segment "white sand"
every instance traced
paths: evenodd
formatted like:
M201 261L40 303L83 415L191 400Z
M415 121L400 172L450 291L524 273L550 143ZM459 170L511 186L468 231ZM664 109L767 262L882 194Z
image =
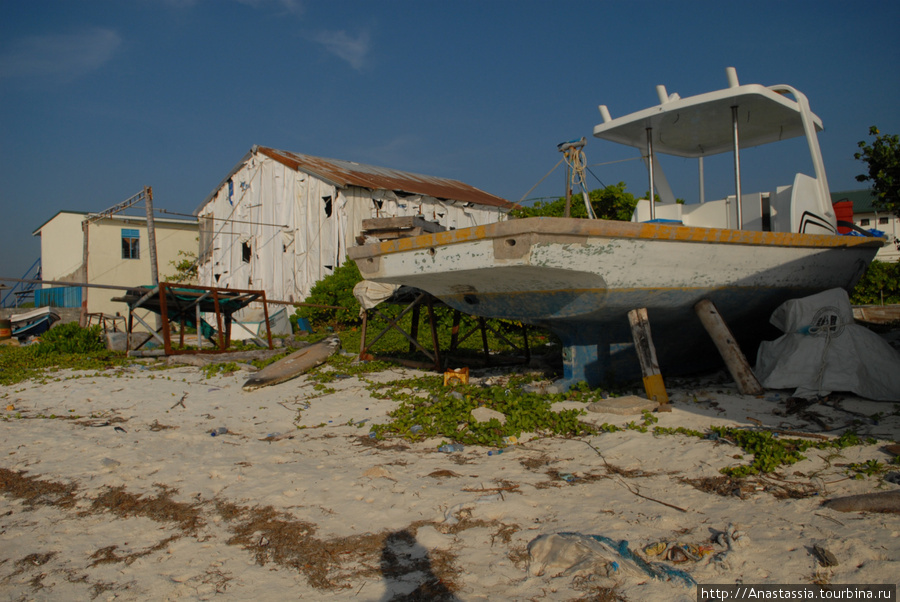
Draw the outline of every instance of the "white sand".
M900 514L841 513L820 507L825 498L899 488L876 477L848 479L846 463L891 459L881 446L900 437L897 405L845 397L840 407L867 415L888 414L877 425L865 419L859 429L884 441L839 451L809 451L805 461L783 468L768 481L822 494L798 499L780 499L765 489L727 497L702 491L682 480L721 476L718 469L747 462L733 458L742 450L727 443L682 436L657 436L630 430L577 440L532 439L494 456L475 446L453 456L435 451L439 441L371 443L368 425L383 421L397 403L372 398L360 378L346 378L331 384L337 392L321 395L304 377L250 393L241 391L246 371L207 379L196 367L155 371L135 367L98 373L60 372L44 383L28 382L0 388L2 413L3 505L0 514L0 592L5 600L146 599L169 600L245 599L391 600L430 580L431 598L453 589L458 600L575 599L591 595L608 582L528 573L527 545L539 535L574 532L627 540L633 551L660 540L711 545L716 554L725 550L711 539L732 524L746 535L723 560L665 564L687 572L699 583L897 583L900 578ZM688 389L669 385L674 411L656 414L659 426L705 430L711 425L754 426L753 418L769 429L819 431L820 426L796 416L776 416L789 392L744 398L728 383L702 387L695 382ZM695 600L695 588L621 571L616 592L628 600ZM810 408L838 427L858 417L818 404ZM622 425L642 417L589 413L587 420ZM832 552L840 564L823 568L812 552L817 543ZM366 377L384 382L419 373L399 368ZM35 479L43 484L40 496L21 489ZM73 486L72 494L48 491L53 484ZM227 426L228 434L211 438L210 430ZM294 436L268 441L267 435L287 432ZM576 478L569 483L557 476L568 472ZM266 524L262 509L275 509Z

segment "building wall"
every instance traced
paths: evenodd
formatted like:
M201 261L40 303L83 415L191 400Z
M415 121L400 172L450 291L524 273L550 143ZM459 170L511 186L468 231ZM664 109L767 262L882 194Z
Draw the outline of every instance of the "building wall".
M348 247L355 245L364 219L375 217L391 217L421 215L450 229L493 223L505 218L505 213L498 208L443 201L425 196L400 197L393 192L352 187L341 189L308 174L294 170L263 155L252 155L249 159L198 213L201 223L201 260L199 268L200 284L242 290L265 290L268 300L301 301L309 295L313 285L345 261Z
M146 220L137 218L125 219L112 218L100 220L89 226L87 274L89 283L128 286L152 285L152 278L149 239ZM196 254L198 232L196 223L191 221L177 222L173 220L154 220L157 251L157 262L160 281L168 280L176 272L171 262L180 261L179 250ZM111 298L120 296L123 292L107 289L88 289L88 313L98 313L127 315L127 305L120 302L112 302ZM122 230L136 230L139 238L138 258L123 258Z
M88 228L88 256L86 281L83 266L84 248L82 223L88 215L84 213L60 212L40 228L41 244L42 278L49 281L53 280L119 286L138 286L152 284L148 233L145 218L115 216L92 223ZM156 219L154 223L157 243L157 261L161 281L175 274L175 267L170 263L180 261L179 251L197 253L198 225L192 220ZM110 301L125 292L109 289L87 288L87 311L91 313L120 314L127 317L127 304ZM122 229L138 231L138 259L123 259ZM46 284L45 289L60 285Z
M877 253L876 259L880 261L896 261L900 260L900 251L897 247L897 242L900 237L900 219L892 214L868 212L864 213L854 214L854 223L864 229L876 229L884 232L890 242Z
M86 213L66 212L60 212L41 228L41 272L43 280L53 280L79 282L83 281L82 268L83 247L82 222L86 217Z

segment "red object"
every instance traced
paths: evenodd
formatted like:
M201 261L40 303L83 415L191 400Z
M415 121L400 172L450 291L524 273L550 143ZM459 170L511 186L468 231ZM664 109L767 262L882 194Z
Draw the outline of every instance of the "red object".
M853 202L849 200L844 200L832 204L835 210L836 218L839 222L841 221L853 223ZM838 232L841 234L848 234L851 230L850 228L838 225Z

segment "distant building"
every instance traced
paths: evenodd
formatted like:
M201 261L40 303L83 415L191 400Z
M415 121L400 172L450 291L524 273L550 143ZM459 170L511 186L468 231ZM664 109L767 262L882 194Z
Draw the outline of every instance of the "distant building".
M42 280L49 281L127 286L150 285L152 281L147 225L146 218L121 215L103 218L89 224L87 232L87 264L85 264L85 236L82 224L91 215L86 212L60 211L32 233L41 238ZM173 263L183 259L179 251L197 253L198 227L196 219L182 220L156 218L154 222L160 282L175 274ZM125 292L111 289L87 288L87 312L127 316L128 305L110 301L114 297L120 296ZM80 306L83 299L81 286L69 287L47 284L34 295L38 306L42 299L53 299L56 306Z
M503 199L458 181L334 159L321 158L254 145L195 211L200 223L199 281L201 285L244 290L265 290L268 299L295 302L306 298L314 284L344 262L348 247L356 245L365 218L382 217L420 216L450 229L488 224L503 220L514 205Z
M878 212L873 205L873 198L871 189L837 192L831 193L833 203L849 199L853 204L853 223L864 230L875 229L883 232L890 242L879 251L875 258L880 261L900 261L900 251L897 247L897 242L900 235L900 219L896 216L889 212Z

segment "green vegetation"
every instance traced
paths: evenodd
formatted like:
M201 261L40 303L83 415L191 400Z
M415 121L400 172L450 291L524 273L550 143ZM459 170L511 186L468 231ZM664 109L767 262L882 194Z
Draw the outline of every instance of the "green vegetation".
M123 365L126 361L122 355L107 351L100 337L100 327L82 328L75 322L56 326L43 335L41 343L24 347L8 346L0 347L0 385L10 385L29 379L38 379L48 369L99 370L114 365Z
M549 395L525 392L521 387L532 379L526 376L515 376L504 386L484 387L472 385L444 387L440 376L427 376L381 384L370 384L369 389L375 397L399 401L400 405L390 413L390 423L373 425L372 430L379 439L391 436L398 436L412 440L438 437L469 445L504 446L504 437L520 437L525 431L543 436L562 436L571 437L596 433L596 428L578 420L585 410L550 411L554 402L566 400L592 401L599 398L599 393L589 395L578 389L565 394ZM470 413L480 406L500 412L506 417L505 425L495 419L479 424Z
M900 303L900 262L884 262L875 260L871 263L852 292L850 300L852 304L864 305L869 304L879 305L884 304L895 304Z
M629 221L638 202L631 193L626 192L626 185L623 181L618 184L594 190L589 193L589 198L595 214L598 218L612 220ZM538 201L532 206L514 210L510 213L511 217L517 218L532 217L563 217L565 210L565 198L563 197L548 203ZM579 196L574 196L571 203L571 218L583 218L587 216L584 204Z
M300 306L291 320L295 326L298 317L305 318L312 324L319 327L353 327L361 324L361 319L359 314L360 306L353 294L353 287L363 279L355 262L346 257L343 264L335 269L331 275L325 277L314 285L305 303L341 307L337 309L320 307Z
M867 173L856 176L857 180L861 182L871 181L875 199L873 203L878 210L891 212L900 218L900 138L896 135L882 135L876 126L870 126L868 135L876 137L871 144L861 140L858 144L861 151L854 154L854 158L863 161L867 167Z
M77 322L71 322L53 327L41 336L41 341L36 347L37 354L42 355L67 354L77 353L84 354L98 353L106 350L101 333L102 328L99 324L88 328L82 328Z
M198 282L198 264L196 252L179 250L177 253L182 259L174 260L169 262L175 270L173 275L164 277L163 280L171 282L194 284Z

